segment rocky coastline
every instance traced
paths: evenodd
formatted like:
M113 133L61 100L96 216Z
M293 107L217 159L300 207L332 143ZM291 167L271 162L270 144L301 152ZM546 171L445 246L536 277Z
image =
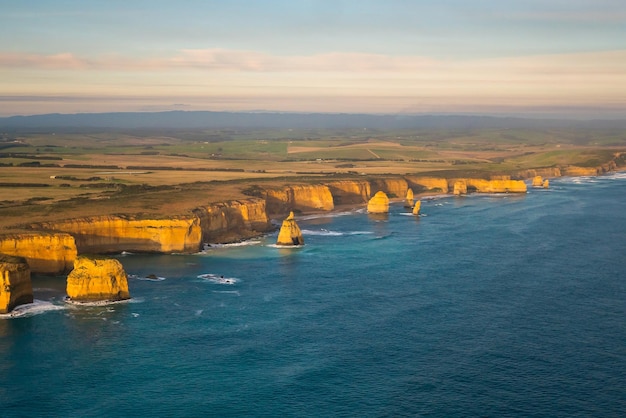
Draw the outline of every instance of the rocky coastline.
M416 200L428 195L478 193L524 193L538 179L575 175L598 175L617 170L617 166L609 164L592 170L568 167L564 169L554 168L525 170L513 178L509 176L494 176L490 178L470 178L421 176L417 175L380 177L371 179L336 180L311 184L291 184L276 188L258 188L255 197L200 206L186 214L147 219L121 215L68 219L64 221L32 223L27 233L0 235L0 254L22 258L28 267L28 274L70 275L77 261L85 262L83 255L88 254L100 255L126 252L141 253L197 253L208 243L233 243L265 234L278 228L270 221L274 217L283 217L291 212L300 213L327 212L349 207L364 206L380 192L386 194L390 201L406 201L407 194L412 194Z

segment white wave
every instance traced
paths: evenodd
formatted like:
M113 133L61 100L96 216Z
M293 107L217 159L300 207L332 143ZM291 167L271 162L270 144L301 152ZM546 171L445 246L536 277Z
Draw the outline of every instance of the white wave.
M34 300L33 303L28 304L20 305L15 308L10 312L6 314L0 314L0 319L6 319L28 317L52 311L64 310L66 308L60 305L56 305L50 302L38 300Z
M200 279L208 281L215 284L219 284L232 285L238 282L239 282L239 280L235 278L227 278L221 275L211 274L213 273L208 273L206 274L202 274L197 276L198 279Z
M119 254L123 256L129 255L133 255L134 253L126 251L123 251Z
M146 281L150 281L157 282L166 280L166 278L164 277L154 275L150 275L142 277L141 277L134 275L132 276L134 277L129 276L129 278L132 278L137 280Z
M303 221L324 218L333 218L337 217L353 215L353 214L358 213L359 210L355 210L351 211L331 212L325 213L321 213L301 216L297 216L297 220L301 220Z
M205 243L203 247L203 252L208 250L220 248L224 248L237 247L257 245L261 244L261 240L254 239L256 240L250 240L233 243L219 244L221 243Z
M272 244L268 244L267 247L283 249L293 249L302 248L305 246L303 245L284 245Z
M67 296L64 301L68 304L76 306L84 306L88 307L105 306L119 304L127 303L131 303L132 299L118 300L114 301L110 300L94 301L78 301L72 300Z
M325 229L317 230L309 230L303 229L301 231L303 235L308 235L329 236L341 236L345 234L343 233L334 231L330 231Z

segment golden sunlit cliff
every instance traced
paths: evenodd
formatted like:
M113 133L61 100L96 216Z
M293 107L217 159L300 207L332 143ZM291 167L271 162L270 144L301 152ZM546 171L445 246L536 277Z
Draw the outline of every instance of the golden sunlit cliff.
M34 233L13 234L4 236L0 236L0 253L17 256L25 258L30 268L30 271L34 273L53 274L60 274L69 272L73 267L73 263L77 255L77 249L74 238L70 235L66 233L58 233L38 232Z
M25 258L0 254L0 314L5 314L13 310L16 306L33 302L33 293L30 275L30 270Z

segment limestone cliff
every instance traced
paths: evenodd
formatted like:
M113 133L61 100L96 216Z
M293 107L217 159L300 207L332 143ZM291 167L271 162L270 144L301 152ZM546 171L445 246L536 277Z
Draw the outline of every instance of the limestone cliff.
M327 185L330 191L335 205L352 204L360 204L365 203L369 200L371 191L370 182L363 180L346 180L344 181L337 181L329 183Z
M30 271L34 273L51 274L61 274L69 272L73 267L73 263L77 255L77 249L74 238L70 235L65 233L54 233L42 232L40 233L17 234L2 236L0 238L0 253L16 256L24 257L29 265Z
M414 195L413 190L409 188L407 191L405 199L405 207L410 208L412 208L414 204Z
M444 178L429 177L411 176L407 176L406 179L410 187L415 191L419 193L423 192L444 193L448 193L449 189L448 180Z
M367 208L368 213L389 213L389 199L387 195L383 191L379 191L372 197L368 203Z
M304 240L300 229L295 220L294 213L290 212L289 216L283 221L281 228L278 235L277 241L277 245L304 245Z
M587 167L571 166L567 166L562 170L563 176L595 176L599 174L599 171L597 167Z
M544 167L546 168L541 168L522 170L516 173L515 177L524 179L529 178L533 178L537 176L548 177L561 177L561 169L557 167Z
M334 209L333 197L328 186L324 185L295 185L291 186L286 186L280 189L269 189L265 190L266 205L267 213L274 214L286 213L293 210L310 211L322 210L323 211L329 211Z
M414 215L419 215L421 207L421 200L417 200L413 208L412 213Z
M527 193L527 187L524 181L518 180L496 180L474 179L464 179L467 185L467 192L474 191L480 193Z
M540 176L534 176L532 180L532 187L542 187L543 185L543 178Z
M194 212L199 219L202 233L202 241L209 243L218 243L231 242L256 236L271 229L271 224L266 212L265 200L261 199L246 199L221 203L216 203L206 207L196 209Z
M147 252L170 253L176 252L191 253L199 251L201 244L202 232L199 219L195 216L190 216L162 219L139 219L123 216L103 216L97 217L73 219L65 221L46 223L35 225L43 229L66 232L73 236L79 253L116 253L124 251L135 252Z
M33 293L30 275L30 270L25 258L0 254L0 314L5 314L13 310L16 306L33 302Z
M67 294L71 300L80 302L93 301L116 301L130 298L128 287L127 275L119 261L114 259L79 256L74 263L74 268L67 277L67 285L66 290Z
M545 189L549 188L549 180L547 179L545 179L542 184L542 187Z
M379 191L383 191L388 197L390 196L396 198L402 198L406 195L408 187L409 187L406 179L402 178L371 178L370 181L371 192L375 193Z
M454 182L453 189L453 193L454 195L458 195L467 194L467 182L464 180L458 180Z

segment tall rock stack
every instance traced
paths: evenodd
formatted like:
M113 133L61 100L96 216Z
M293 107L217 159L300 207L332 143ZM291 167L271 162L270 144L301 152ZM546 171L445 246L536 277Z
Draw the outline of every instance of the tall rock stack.
M283 221L281 228L278 235L277 241L277 245L294 246L300 245L304 245L304 240L300 229L295 220L294 212L290 212L289 216Z
M534 176L532 182L532 187L543 187L543 180L541 176Z
M5 314L13 310L16 306L33 302L33 293L30 275L30 270L25 258L0 254L0 314Z
M408 208L412 208L414 205L414 193L412 189L410 187L407 191L406 197L405 200L405 207Z
M104 301L118 301L130 298L128 287L127 275L119 261L114 259L94 257L79 256L74 263L74 268L67 277L67 284L66 291L71 301L83 302Z
M368 213L380 214L389 212L389 199L387 195L382 191L378 191L368 202L367 209Z
M420 211L421 205L421 200L417 200L415 203L414 208L413 206L412 214L418 216Z

